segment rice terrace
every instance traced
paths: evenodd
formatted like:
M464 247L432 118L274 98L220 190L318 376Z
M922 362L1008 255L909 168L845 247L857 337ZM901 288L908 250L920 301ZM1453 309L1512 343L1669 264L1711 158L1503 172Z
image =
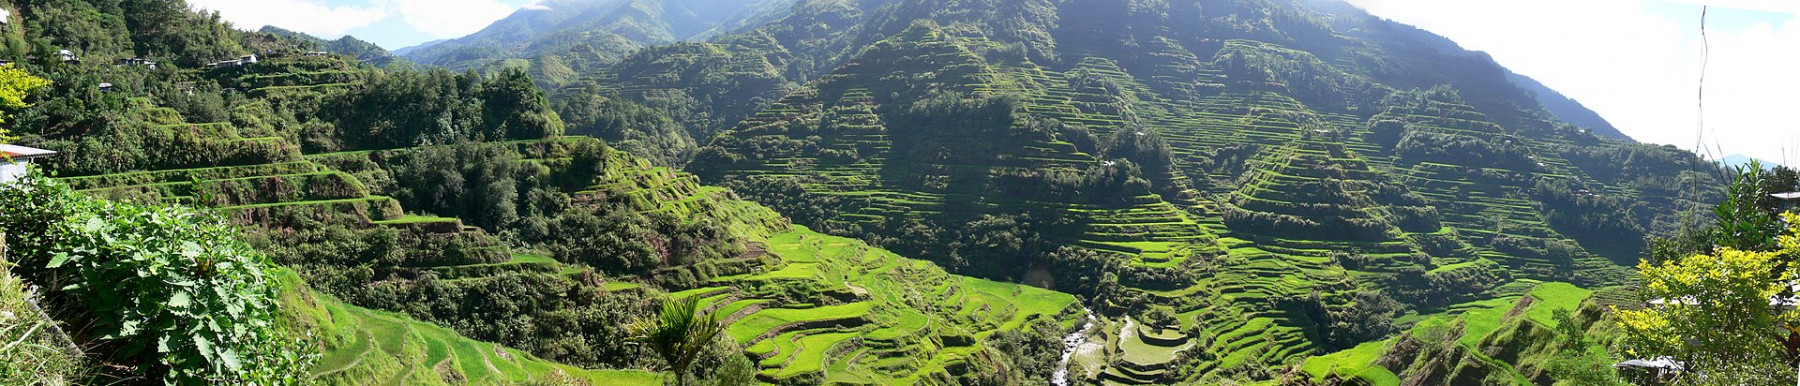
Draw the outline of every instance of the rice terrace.
M1786 149L1800 147L1780 106L1793 105L1795 47L1800 9L1772 1L1446 2L1406 0L0 0L0 385L1412 385L1793 385L1800 343L1800 175Z

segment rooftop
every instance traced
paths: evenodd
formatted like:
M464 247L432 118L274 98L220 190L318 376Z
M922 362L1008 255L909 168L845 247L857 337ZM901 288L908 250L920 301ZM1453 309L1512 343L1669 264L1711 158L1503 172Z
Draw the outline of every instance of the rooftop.
M13 145L0 144L0 154L8 158L34 158L48 156L56 154L56 151Z
M1771 194L1771 196L1779 199L1786 200L1800 200L1800 192L1789 192L1785 193L1781 193Z

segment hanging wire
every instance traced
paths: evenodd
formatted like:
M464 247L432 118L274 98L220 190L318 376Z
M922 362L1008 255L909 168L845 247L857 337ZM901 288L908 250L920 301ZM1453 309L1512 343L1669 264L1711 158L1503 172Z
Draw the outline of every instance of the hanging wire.
M1697 157L1704 153L1706 162L1695 163L1696 169L1703 165L1718 159L1705 145L1704 139L1705 127L1705 81L1710 59L1710 47L1706 24L1709 7L1703 4L1700 17L1701 55L1701 67L1698 79L1697 94L1696 141L1694 151ZM1700 178L1691 178L1691 184L1690 196L1694 205L1691 213L1699 213L1702 209L1704 199L1700 193ZM1720 174L1720 177L1725 177L1723 168L1714 167L1715 173ZM1694 170L1698 173L1703 171Z

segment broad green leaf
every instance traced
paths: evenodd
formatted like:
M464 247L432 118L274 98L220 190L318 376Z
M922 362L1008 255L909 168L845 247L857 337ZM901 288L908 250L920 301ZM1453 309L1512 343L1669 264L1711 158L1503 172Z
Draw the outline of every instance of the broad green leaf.
M202 335L193 336L193 341L198 351L204 356L211 358L213 353L213 343L204 336Z
M140 320L124 320L121 324L118 335L122 337L136 335L139 329Z
M191 299L187 291L178 291L172 296L168 302L168 306L176 308L186 308L190 306Z
M183 241L181 248L181 255L191 259L200 256L203 252L203 248L198 244L191 241Z
M242 366L235 350L227 348L220 353L220 358L226 368L232 371L240 371Z
M46 268L53 269L58 268L65 264L69 260L71 259L72 255L66 253L56 253L50 261L46 266Z

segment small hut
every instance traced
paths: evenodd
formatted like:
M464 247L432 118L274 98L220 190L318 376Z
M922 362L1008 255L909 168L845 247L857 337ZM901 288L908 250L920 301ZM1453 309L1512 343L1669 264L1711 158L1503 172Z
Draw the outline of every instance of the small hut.
M1685 366L1680 362L1668 357L1659 357L1648 359L1634 359L1620 362L1612 366L1626 373L1627 377L1641 381L1647 381L1655 383L1665 383L1672 380L1684 370Z
M1800 192L1789 192L1785 193L1780 193L1772 194L1771 196L1781 201L1780 208L1782 212L1789 212L1800 211Z
M132 66L143 67L154 70L158 68L158 63L153 60L138 58L123 58L116 61L116 66Z
M26 175L30 162L36 159L52 156L57 152L21 146L0 144L0 166L0 185L10 184Z

